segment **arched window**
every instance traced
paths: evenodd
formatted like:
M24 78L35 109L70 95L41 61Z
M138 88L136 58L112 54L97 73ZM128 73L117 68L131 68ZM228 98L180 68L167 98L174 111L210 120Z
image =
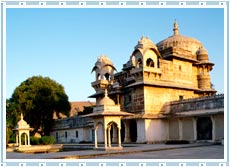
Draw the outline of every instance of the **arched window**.
M154 67L154 62L150 57L148 60L147 58L146 65L149 67Z
M135 60L136 62L134 54L131 58L131 62L134 67L136 64Z
M97 75L96 81L97 80L99 80L100 74L99 72Z
M140 57L137 62L137 67L142 67L142 61Z
M160 61L158 56L157 63L157 67L160 68Z
M104 76L105 76L106 80L110 80L110 76L107 72Z

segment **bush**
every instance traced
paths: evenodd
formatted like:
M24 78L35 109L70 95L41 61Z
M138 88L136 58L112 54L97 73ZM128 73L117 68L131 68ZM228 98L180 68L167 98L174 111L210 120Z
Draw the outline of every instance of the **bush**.
M40 138L39 138L32 136L30 138L30 143L33 145L39 145L40 143Z
M44 136L40 138L40 143L45 145L52 144L56 141L55 140L54 137L50 136Z
M16 143L16 138L9 138L8 143Z
M16 136L14 132L9 128L8 127L6 134L6 144L11 143L16 143Z

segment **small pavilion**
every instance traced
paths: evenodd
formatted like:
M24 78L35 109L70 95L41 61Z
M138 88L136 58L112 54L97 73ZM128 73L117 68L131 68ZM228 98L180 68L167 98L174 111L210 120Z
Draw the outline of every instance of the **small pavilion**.
M29 132L34 129L29 127L31 126L28 124L27 123L23 118L23 114L21 112L21 118L19 122L17 124L16 128L14 129L16 132L16 143L18 147L25 146L30 146L30 134ZM24 138L25 142L23 145L22 140L22 136L24 133Z
M115 105L114 101L108 97L107 90L106 88L105 91L105 95L94 108L92 114L86 115L92 117L94 121L94 132L95 136L94 139L95 145L95 149L112 150L120 150L123 148L121 144L121 119L123 116L127 116L132 115L132 114L125 112L120 111L120 105ZM104 144L104 147L98 147L98 130L100 124L103 129ZM111 129L113 129L113 135L114 139L116 136L116 140L113 140L117 142L116 146L112 146L111 141L112 141L111 136ZM116 130L117 134L115 132Z

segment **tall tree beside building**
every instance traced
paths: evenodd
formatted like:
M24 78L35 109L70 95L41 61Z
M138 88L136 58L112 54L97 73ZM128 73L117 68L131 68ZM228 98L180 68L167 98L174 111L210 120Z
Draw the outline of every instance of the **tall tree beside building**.
M49 135L53 122L53 113L55 112L64 114L68 116L71 107L66 94L62 85L53 80L48 77L34 76L24 81L15 89L13 94L11 100L16 106L18 114L23 113L25 119L30 125L30 126L34 128L34 132L38 132L42 135Z

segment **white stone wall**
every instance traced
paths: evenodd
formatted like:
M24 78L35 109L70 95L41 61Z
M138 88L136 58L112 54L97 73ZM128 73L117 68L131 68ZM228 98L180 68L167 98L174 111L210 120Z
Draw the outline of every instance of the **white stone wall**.
M170 119L169 122L168 126L169 128L169 140L179 140L179 123L178 119Z
M146 142L146 137L145 124L144 119L138 119L136 120L137 126L137 141L135 142L139 143L143 143Z
M194 133L193 122L193 118L189 117L191 118L183 118L182 121L182 139L185 140L194 140Z
M219 140L219 141L224 138L224 116L223 114L221 115L216 115L212 116L213 126L213 134L214 132L213 136L213 140Z
M197 121L198 120L194 121L194 117L189 117L185 118L175 118L169 119L169 125L168 123L169 130L168 135L169 133L169 140L188 140L192 141L197 139ZM215 141L222 141L220 140L224 138L224 115L222 114L218 115L214 115L210 116L212 120L212 140Z
M72 129L60 130L51 132L51 137L52 135L55 139L57 143L78 143L83 141L90 142L92 141L92 128L78 128L76 129ZM76 131L78 132L78 136L76 136ZM56 133L58 133L58 137L57 139ZM66 134L67 132L67 136Z
M104 142L104 130L102 124L99 124L98 126L97 135L97 139L98 143L100 143Z
M168 139L168 122L167 120L153 119L145 119L145 124L146 138L146 142L149 143L158 143L164 141Z

